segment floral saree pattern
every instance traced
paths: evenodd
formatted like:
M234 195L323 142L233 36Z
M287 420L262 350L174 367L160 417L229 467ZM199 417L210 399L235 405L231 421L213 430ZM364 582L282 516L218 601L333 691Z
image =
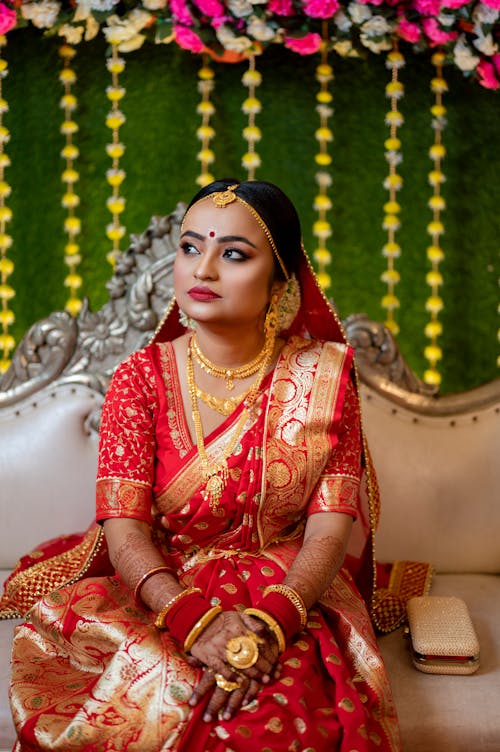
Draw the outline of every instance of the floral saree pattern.
M17 628L14 646L11 703L19 738L15 752L50 750L61 752L155 752L174 749L178 752L356 752L399 750L399 735L393 700L366 607L347 566L341 570L316 607L309 611L307 624L281 654L282 676L263 686L255 700L229 720L202 721L205 702L193 709L187 703L201 671L189 664L170 634L153 628L154 614L134 602L131 592L115 577L89 577L43 597L33 608L26 623ZM265 586L280 582L299 549L307 516L328 510L351 515L364 531L364 516L358 505L362 472L359 407L351 378L352 350L343 344L293 337L285 345L274 371L267 376L229 462L229 478L221 503L215 510L202 498L200 460L187 427L172 344L156 343L132 355L115 373L104 407L97 488L97 520L124 516L151 523L154 540L181 585L200 587L215 606L240 609L257 604ZM241 414L241 405L206 440L207 451L215 456L225 448ZM352 555L353 572L361 566Z

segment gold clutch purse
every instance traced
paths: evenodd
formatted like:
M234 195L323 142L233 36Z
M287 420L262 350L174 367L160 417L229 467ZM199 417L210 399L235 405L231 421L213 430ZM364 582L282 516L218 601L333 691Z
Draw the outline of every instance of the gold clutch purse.
M466 603L462 599L455 597L423 596L408 599L407 609L412 658L415 667L422 672L438 674L470 674L476 671L479 666L479 644Z

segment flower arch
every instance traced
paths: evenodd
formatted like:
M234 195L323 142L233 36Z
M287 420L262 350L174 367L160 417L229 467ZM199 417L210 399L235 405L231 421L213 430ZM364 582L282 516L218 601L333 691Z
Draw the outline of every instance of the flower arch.
M343 57L358 57L390 50L395 38L406 42L417 52L426 52L438 47L445 53L445 64L453 65L485 87L497 90L500 86L500 54L498 48L500 0L29 0L1 0L0 5L0 34L31 24L50 33L57 33L74 45L92 39L101 32L123 52L135 51L145 43L175 44L194 53L209 53L218 60L233 62L254 53L263 52L271 44L281 44L300 55L309 55L318 51L322 43L322 30L327 23L327 48Z

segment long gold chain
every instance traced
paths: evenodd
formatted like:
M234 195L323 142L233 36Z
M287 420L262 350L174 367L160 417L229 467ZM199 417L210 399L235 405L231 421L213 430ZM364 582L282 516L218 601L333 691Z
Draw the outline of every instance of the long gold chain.
M205 488L202 494L204 499L209 501L210 510L216 511L226 485L228 477L228 470L227 459L234 450L239 439L250 410L256 399L258 391L265 376L274 353L275 335L274 330L266 339L264 348L265 356L262 362L258 377L248 392L244 402L244 408L228 444L220 457L216 459L209 457L206 451L203 432L197 399L197 387L195 382L192 347L195 334L192 335L188 346L187 357L187 377L194 425L198 451L200 457Z
M266 340L263 348L253 360L242 366L234 368L226 368L216 365L203 354L199 346L195 335L192 336L191 343L192 355L204 371L213 376L226 380L226 386L229 391L234 388L234 378L243 379L255 374L261 367L267 356L267 350L268 344Z

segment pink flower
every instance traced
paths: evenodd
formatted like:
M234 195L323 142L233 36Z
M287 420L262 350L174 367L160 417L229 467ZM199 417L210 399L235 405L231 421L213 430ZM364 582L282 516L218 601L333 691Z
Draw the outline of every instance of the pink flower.
M500 10L500 0L482 0L483 3L489 7L496 10Z
M9 31L16 26L16 21L17 19L16 12L8 7L2 3L0 3L0 34L5 34Z
M312 54L318 51L321 45L321 36L316 33L309 33L300 38L290 37L285 37L285 47L293 51L302 55L307 55Z
M492 56L492 60L498 74L500 74L500 53L497 53Z
M491 63L485 60L481 60L478 64L476 69L479 77L479 83L484 87L490 89L500 89L500 83L495 73L495 66Z
M189 50L194 53L198 53L204 51L204 45L199 36L187 27L176 25L174 28L174 32L175 40L180 47L184 49Z
M340 6L338 0L305 0L304 7L304 12L307 16L315 18L331 18Z
M190 26L193 25L193 20L191 15L187 7L186 0L170 0L170 8L173 15L175 16L176 20L183 24Z
M398 23L397 30L398 35L403 39L408 42L412 44L418 42L421 36L421 31L418 25L410 22L405 19L406 18L401 18Z
M423 29L428 38L433 42L437 44L444 44L450 41L457 39L458 35L458 32L446 32L441 29L436 19L431 18L425 18L422 22Z
M196 5L203 15L211 17L218 17L222 15L224 11L222 4L217 0L193 0L194 5Z
M437 16L439 13L441 5L441 0L414 0L413 6L419 13L425 16Z
M469 3L471 1L469 0L442 0L442 7L452 9L457 9Z
M294 14L294 10L292 6L292 0L270 0L268 8L268 11L277 15L284 16L290 16Z

